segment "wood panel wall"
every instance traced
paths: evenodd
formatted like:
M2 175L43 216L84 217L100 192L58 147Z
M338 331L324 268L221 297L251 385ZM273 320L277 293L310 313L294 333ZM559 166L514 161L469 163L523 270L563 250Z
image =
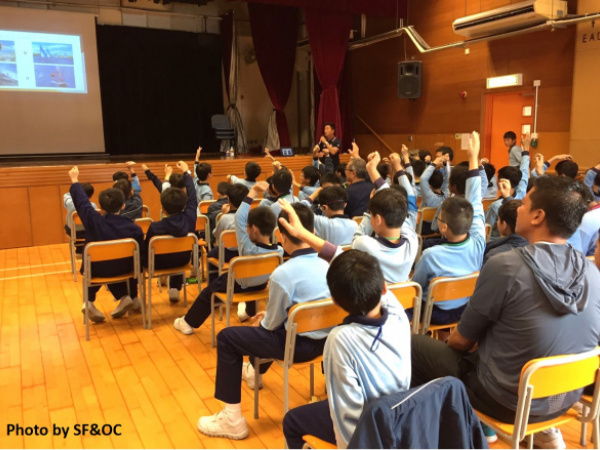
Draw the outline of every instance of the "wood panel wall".
M528 34L513 38L471 45L468 56L463 49L452 49L423 55L419 53L408 38L400 37L349 52L349 66L352 74L354 113L362 118L379 134L386 135L393 141L401 140L410 146L434 144L441 137L457 150L453 135L474 130L482 131L487 77L523 73L523 86L532 86L534 80L541 80L538 113L539 150L549 155L566 152L569 140L571 95L573 82L575 27ZM453 34L451 23L457 18L517 2L504 0L423 0L409 3L408 24L413 25L431 47L462 40L461 36ZM423 61L422 96L418 100L397 99L397 63L407 59ZM357 141L362 146L371 144L384 148L369 138L364 138L371 133L356 119L354 124ZM467 99L461 99L461 91L467 91ZM570 12L575 13L574 2L570 2ZM412 144L407 141L408 135L413 137Z
M0 209L3 219L0 223L0 249L54 244L68 241L64 230L66 211L63 205L63 194L69 191L70 183L68 172L71 166L60 166L0 168ZM112 174L119 170L126 170L122 164L88 164L79 166L80 174L79 181L92 183L95 190L92 200L98 204L98 196L101 191L112 186ZM211 187L216 198L216 186L221 181L225 181L228 174L233 174L243 177L245 165L250 159L235 159L233 160L208 160L212 165ZM159 221L160 195L138 165L136 170L140 177L144 204L150 207L151 217ZM298 176L303 167L312 163L312 156L296 156L279 160L287 167L294 171ZM272 165L269 159L255 159L264 170L258 180L265 180L272 172ZM164 163L174 165L176 161L161 161L147 164L152 171L162 178L164 174ZM349 157L345 155L341 160L346 161ZM193 170L193 160L189 168Z

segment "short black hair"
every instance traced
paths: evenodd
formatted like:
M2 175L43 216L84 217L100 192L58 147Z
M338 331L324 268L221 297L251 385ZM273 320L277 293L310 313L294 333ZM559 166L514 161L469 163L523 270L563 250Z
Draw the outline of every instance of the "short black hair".
M196 169L196 175L199 181L203 182L207 180L209 174L212 173L212 167L209 163L201 162L197 164Z
M418 153L419 157L421 161L425 161L426 157L428 157L428 155L431 159L431 155L429 151L427 150L419 150Z
M311 165L309 166L305 166L302 170L303 177L308 180L309 180L309 186L314 186L319 182L320 174L319 170L315 167Z
M343 210L348 200L348 196L346 190L337 185L324 188L319 192L318 198L318 203L321 205L326 205L332 210Z
M437 152L441 151L442 155L444 155L448 154L450 162L454 161L453 160L454 154L452 148L448 146L441 146L435 151Z
M486 176L488 180L488 187L492 182L492 180L496 172L495 166L494 166L490 163L484 163L483 166Z
M366 168L366 162L361 159L352 159L347 165L347 169L355 172L356 176L360 179L365 180L369 177L368 172Z
M271 184L275 191L277 195L286 195L290 192L292 185L292 176L290 172L286 169L282 169L274 173L271 178Z
M129 199L131 196L132 186L131 182L127 179L119 179L114 185L115 188L120 190L123 192L124 196L125 199Z
M161 192L161 205L163 209L168 215L172 215L183 211L186 205L187 201L187 195L185 191L180 188L175 187L171 187Z
M245 168L246 179L251 182L256 181L256 178L260 175L262 170L260 165L253 161L249 161L251 162L246 163Z
M88 198L91 198L94 192L94 190L93 186L89 183L81 183L81 186Z
M365 316L379 304L385 283L381 268L377 259L368 253L357 250L349 250L336 257L331 263L326 275L327 283L333 300L343 309L352 315Z
M382 162L381 163L377 165L377 170L384 181L388 178L390 172L390 168L389 164Z
M245 199L249 192L248 187L242 184L237 183L235 184L229 185L227 192L227 196L231 205L237 208L241 205L242 201Z
M523 204L522 200L511 200L503 203L500 207L498 211L498 218L507 224L511 232L511 234L515 233L517 216L517 212L518 208Z
M442 216L440 220L447 224L451 232L455 235L467 234L472 225L474 212L473 207L469 201L463 197L455 197L448 197L441 205L441 212Z
M112 178L115 182L122 179L126 179L129 180L129 177L127 173L123 171L118 171L113 174Z
M427 166L426 162L422 160L416 160L411 163L415 177L420 177L425 170Z
M185 185L184 178L182 173L173 173L169 178L169 182L172 188L173 187L184 189Z
M575 179L577 175L579 168L577 163L571 160L563 160L556 164L555 170L558 175L563 175L573 179Z
M550 176L540 176L534 180L534 189L529 193L531 202L530 210L540 209L544 211L548 229L554 235L564 238L568 238L576 232L593 198L590 189L580 182L566 177Z
M449 185L456 195L460 195L464 196L466 188L466 181L468 173L468 166L458 164L452 168L449 178Z
M407 217L408 207L408 201L406 195L403 195L400 190L394 189L385 189L375 193L375 195L369 200L369 208L372 216L379 215L383 218L387 227L392 228L397 228L401 227Z
M341 177L345 178L345 170L347 166L347 164L345 163L340 163L335 170L335 172L339 174Z
M341 185L341 182L339 177L334 173L327 173L323 175L322 175L320 179L320 185L322 186L325 184L329 183L333 185Z
M99 202L102 209L108 213L113 214L117 214L121 209L124 203L125 198L122 190L115 188L110 188L100 192L99 198Z
M223 182L219 182L217 186L217 190L218 194L222 196L226 196L230 185L230 183L225 182L221 181Z
M336 130L336 126L335 123L331 122L326 122L324 126L330 126L334 132Z
M593 184L597 186L600 186L600 173L599 171L596 175L596 176L594 180Z
M261 235L271 237L275 229L276 225L276 220L275 216L270 207L260 206L253 209L248 213L247 224L249 226L255 225L258 229Z
M295 203L291 204L292 207L298 216L303 227L311 232L315 231L314 230L314 215L311 209L305 205L300 203ZM278 222L278 226L280 233L286 236L290 241L296 245L298 245L303 242L299 239L290 235L283 225ZM279 218L285 218L289 223L289 217L288 213L283 210L279 213Z
M507 131L503 136L504 139L507 139L516 140L517 137L515 132L511 131Z
M517 167L511 166L506 166L499 169L498 174L498 179L509 179L512 188L516 188L520 182L522 178L522 174L521 170Z
M441 172L440 170L435 169L432 174L429 180L429 185L430 185L432 189L438 189L442 187L444 181L444 177Z

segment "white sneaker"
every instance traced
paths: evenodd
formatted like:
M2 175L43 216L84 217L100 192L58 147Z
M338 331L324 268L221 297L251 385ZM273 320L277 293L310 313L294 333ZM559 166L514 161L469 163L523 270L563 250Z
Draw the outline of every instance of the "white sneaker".
M168 290L169 300L170 302L175 303L180 301L180 294L178 290L174 288L169 288Z
M243 417L234 423L228 416L226 411L223 408L223 410L214 415L200 417L197 424L199 431L206 435L213 437L222 437L237 440L245 439L248 435L248 428L245 417Z
M105 321L105 317L102 312L99 311L96 307L94 303L95 302L89 302L88 300L88 311L89 319L93 322L97 323ZM82 310L81 310L85 317L85 303L83 303Z
M564 441L560 430L556 428L551 428L534 434L534 447L542 449L566 449L566 445Z
M244 322L246 321L251 317L247 314L246 309L246 303L244 302L239 302L237 310L237 314L239 321L243 323Z
M246 381L250 389L254 390L255 386L255 370L253 366L248 362L244 362L242 369L242 379ZM259 384L258 388L259 390L263 388L262 375L263 374L259 374L258 378Z
M185 321L185 316L183 316L183 317L175 319L174 324L174 328L178 330L182 333L186 335L189 335L194 333L194 329Z
M137 297L136 297L132 299L132 304L131 311L137 313L141 312L142 307L140 299Z
M119 318L125 315L133 306L133 302L130 296L126 295L121 298L116 308L110 313L113 318Z

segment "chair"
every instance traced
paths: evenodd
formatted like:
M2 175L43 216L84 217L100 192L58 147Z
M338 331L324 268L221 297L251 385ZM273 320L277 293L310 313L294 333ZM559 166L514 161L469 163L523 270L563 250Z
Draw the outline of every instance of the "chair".
M417 235L422 235L423 222L431 222L435 219L435 215L437 211L438 207L423 207L418 209L418 213L416 231ZM433 233L425 236L431 236L437 233Z
M337 446L312 435L304 435L303 438L305 442L303 449L312 449L319 450L317 449L330 450L337 449Z
M437 277L430 281L421 327L421 334L426 334L430 329L436 335L438 330L456 327L457 323L441 325L430 325L431 318L434 304L446 301L454 300L472 296L474 291L479 274L479 271L472 274L460 277Z
M227 116L222 114L218 115L213 115L211 118L211 125L215 133L216 139L222 141L226 140L229 141L235 141L235 130L231 126L231 124Z
M499 199L495 198L484 198L486 199L482 199L482 203L484 211L487 211L490 205Z
M485 232L486 242L489 242L490 240L491 233L492 229L492 226L491 225L486 223L485 226Z
M146 235L150 226L153 222L153 220L149 217L144 217L140 218L134 220L135 223L142 229L144 236Z
M143 287L143 281L140 263L140 252L139 245L135 239L128 238L118 240L104 241L88 243L84 249L84 267L82 287L85 308L84 313L84 321L86 325L86 340L89 340L89 320L88 297L88 288L94 286L117 283L127 281L131 278L137 278L139 287ZM92 264L98 262L103 262L125 258L133 257L133 267L131 271L117 276L106 277L96 276L92 273ZM146 328L145 315L145 302L141 301L143 327Z
M142 218L150 217L150 209L147 205L143 205L142 208Z
M209 274L211 273L209 266L213 266L217 268L218 275L222 275L228 268L229 264L224 261L225 257L225 248L237 247L237 239L236 235L235 230L224 230L219 237L217 244L219 248L218 258L210 257L212 258L207 258L207 266ZM211 272L215 272L214 270Z
M417 206L419 209L422 203L422 196L417 196L417 202L416 200Z
M533 448L533 434L553 427L557 427L578 418L578 412L572 408L564 414L556 418L542 422L529 424L528 420L532 400L559 395L594 384L594 394L592 398L589 411L583 419L588 422L593 422L597 436L598 430L598 421L600 376L598 377L600 366L600 346L593 350L578 354L557 356L535 359L525 364L521 372L519 384L519 395L514 424L504 423L477 411L476 412L481 422L493 429L496 433L503 436L512 442L512 448L519 448L519 442L529 436L529 448Z
M200 214L205 215L208 213L208 208L216 201L214 200L206 200L200 202L198 208Z
M70 229L69 241L69 245L71 264L71 268L73 276L74 281L77 282L77 266L76 268L77 255L76 251L77 247L81 247L84 245L85 239L77 239L76 229L79 225L83 229L83 225L77 211L73 211L70 216L68 221L68 225Z
M419 323L422 298L422 288L418 283L410 281L412 282L405 282L388 285L387 288L389 290L395 295L399 302L405 310L411 308L413 309L413 318L411 322L411 334L419 334Z
M284 368L284 378L283 382L284 392L284 415L289 409L289 370L294 363L295 342L298 334L326 329L339 325L348 314L330 299L325 299L295 304L288 313L286 341L283 362L277 361ZM273 361L273 359L266 359L256 358L254 364L255 371L254 396L254 417L258 419L259 397L259 369L261 364ZM298 364L310 364L310 398L314 397L314 364L322 361L322 355L311 361Z
M253 209L259 206L262 200L263 199L258 198L254 198L250 206L251 209Z
M583 395L580 400L580 402L583 406L582 415L577 419L581 421L581 430L580 443L583 447L587 445L586 438L587 440L587 425L589 416L589 412L593 402L593 397L588 395ZM597 446L594 448L598 448L597 439L598 434L597 434L600 427L599 423L600 417L596 417L594 423L592 435L592 442Z
M148 266L146 270L148 297L148 329L152 328L151 315L151 310L152 306L151 299L152 288L151 284L153 278L159 278L164 276L181 275L185 278L187 270L195 274L199 274L198 249L198 240L196 235L192 233L188 233L188 235L183 237L175 237L167 235L156 236L151 239L148 245ZM165 269L160 269L156 268L156 257L160 255L164 255L184 252L191 252L190 259L187 263L181 266ZM184 278L183 288L184 290L184 306L187 306L187 285ZM197 281L199 292L200 290L200 277Z
M352 249L352 244L347 244L346 245L342 245L338 246L345 252L348 251Z
M360 226L363 219L363 218L362 214L361 216L356 216L352 217L352 221L353 220Z

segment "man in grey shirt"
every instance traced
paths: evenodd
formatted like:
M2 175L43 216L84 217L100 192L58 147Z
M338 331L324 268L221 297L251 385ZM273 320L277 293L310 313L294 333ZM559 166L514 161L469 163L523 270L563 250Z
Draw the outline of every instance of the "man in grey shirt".
M551 356L584 352L594 349L600 343L600 272L583 254L566 244L566 239L577 229L587 208L590 194L581 183L561 177L541 177L536 179L534 187L526 196L518 211L516 232L528 240L530 245L493 256L482 269L474 292L456 330L451 335L447 344L424 336L414 336L412 343L412 385L416 386L441 376L454 375L465 383L473 407L487 415L512 424L517 406L519 377L523 366L532 359ZM559 416L576 402L582 391L576 391L563 396L532 400L529 422L538 422ZM553 430L552 445L564 445L558 431Z

